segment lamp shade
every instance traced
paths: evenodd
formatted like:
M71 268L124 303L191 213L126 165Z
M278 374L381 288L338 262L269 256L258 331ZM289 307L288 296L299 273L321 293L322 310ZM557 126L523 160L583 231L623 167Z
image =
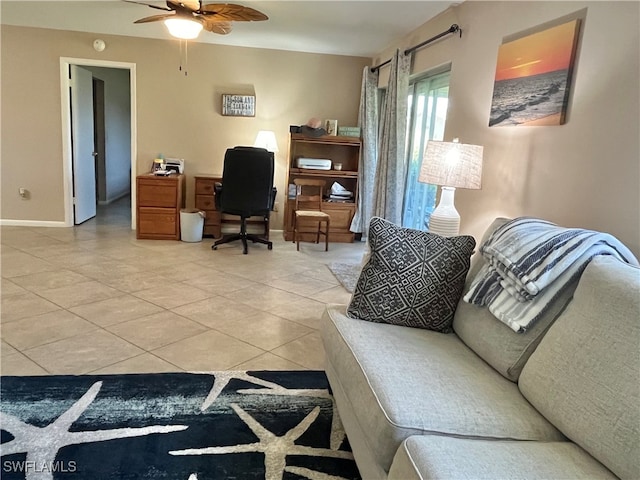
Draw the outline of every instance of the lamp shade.
M419 176L420 182L449 187L471 189L481 189L481 184L483 150L481 146L452 142L434 141L430 140L427 144Z
M204 26L198 21L187 18L171 18L164 20L164 23L171 35L177 38L188 40L197 38Z
M270 131L260 130L257 135L254 143L254 147L263 148L269 151L274 153L279 151L274 131Z

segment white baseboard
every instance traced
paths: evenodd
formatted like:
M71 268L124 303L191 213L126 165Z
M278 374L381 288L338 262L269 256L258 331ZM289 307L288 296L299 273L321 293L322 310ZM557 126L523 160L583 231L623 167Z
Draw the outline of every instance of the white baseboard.
M68 225L62 221L47 221L25 220L0 219L0 226L11 226L34 227L54 227L58 228L63 227L71 227L74 225Z
M108 205L119 200L124 197L132 195L131 194L131 192L127 190L123 192L116 196L106 200L100 200L98 201L98 205L105 206L103 205Z

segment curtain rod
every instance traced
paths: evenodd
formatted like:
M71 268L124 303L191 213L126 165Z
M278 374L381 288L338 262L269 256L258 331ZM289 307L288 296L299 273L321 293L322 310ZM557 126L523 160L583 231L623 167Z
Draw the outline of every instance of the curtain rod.
M409 48L404 51L405 56L406 55L441 38L446 35L458 32L460 33L460 38L462 35L462 31L460 27L456 24L452 24L449 29L433 37L426 40L419 44ZM378 65L370 68L372 73L384 66L390 63L392 59L390 59Z

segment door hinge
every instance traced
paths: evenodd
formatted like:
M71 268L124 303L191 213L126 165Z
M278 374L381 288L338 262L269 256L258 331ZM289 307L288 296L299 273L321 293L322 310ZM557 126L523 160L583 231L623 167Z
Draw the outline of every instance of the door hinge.
M73 205L77 205L77 198L75 197L74 196L72 200L73 204Z

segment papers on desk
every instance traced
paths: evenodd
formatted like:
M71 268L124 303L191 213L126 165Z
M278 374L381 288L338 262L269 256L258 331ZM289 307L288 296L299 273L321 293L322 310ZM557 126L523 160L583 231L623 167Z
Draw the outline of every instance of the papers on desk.
M330 201L338 201L347 202L353 200L353 192L346 190L342 185L335 181L332 186L328 197Z

